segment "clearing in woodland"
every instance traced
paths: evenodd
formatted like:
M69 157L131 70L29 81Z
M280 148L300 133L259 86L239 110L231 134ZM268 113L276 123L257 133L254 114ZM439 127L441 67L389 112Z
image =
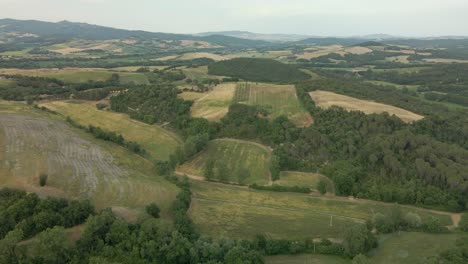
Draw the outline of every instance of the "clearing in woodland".
M209 142L205 150L198 154L191 160L183 164L176 170L180 173L204 177L206 169L208 163L214 162L214 175L212 180L249 184L257 183L262 185L270 183L270 167L271 151L267 148L256 143L245 141L230 139L221 139ZM220 168L220 166L225 166L225 168Z
M236 84L230 83L227 83L218 85L211 91L195 101L192 107L191 112L193 117L205 118L211 121L218 121L227 114L230 105L235 92Z
M298 127L305 127L310 126L313 122L311 115L305 110L297 97L294 85L279 85L263 83L240 83L236 86L236 90L233 101L239 103L246 103L250 105L256 105L267 111L272 119L283 115L289 118L288 119Z
M163 178L154 175L152 163L122 147L112 143L99 140L80 130L69 127L60 116L49 114L18 104L0 102L0 164L0 186L15 188L37 193L43 196L55 196L73 199L89 199L99 209L110 207L121 207L133 212L142 212L144 207L151 202L157 202L163 212L164 217L168 217L171 205L179 189L174 185L168 182ZM42 173L48 175L47 184L43 187L39 187L39 177Z
M430 263L430 259L443 251L451 249L455 246L456 239L460 237L460 235L454 234L432 234L416 232L400 232L398 233L383 235L379 238L379 247L370 253L372 257L370 259L372 263L387 264L399 263L401 264L424 263Z
M396 107L384 104L371 101L358 99L348 96L342 95L327 91L322 91L318 90L316 91L310 92L310 95L316 104L320 107L326 109L335 106L341 107L349 111L360 111L369 114L377 113L378 114L386 112L390 114L399 117L403 121L408 123L422 119L424 117L409 111Z
M285 186L303 186L308 187L316 192L318 185L320 181L326 182L326 187L327 193L335 194L335 190L333 182L327 177L317 173L311 173L291 171L284 171L280 173L280 179L274 182L274 184Z
M65 116L69 116L78 123L86 126L91 125L103 128L108 131L112 131L122 135L127 140L139 143L153 158L161 160L168 160L170 155L175 151L182 141L176 134L169 131L156 125L148 125L130 118L128 115L107 111L97 109L93 102L68 101L56 101L40 105L44 106Z
M263 234L271 238L280 239L331 238L341 239L346 230L353 225L365 224L366 220L372 219L373 215L378 212L388 215L398 205L367 201L354 201L338 197L326 197L303 194L260 191L230 185L215 183L192 181L193 196L192 203L189 213L196 226L202 233L213 237L254 238L256 234ZM413 212L419 214L423 222L427 221L431 216L438 218L443 225L451 225L450 215L438 214L423 209L401 206L402 213Z

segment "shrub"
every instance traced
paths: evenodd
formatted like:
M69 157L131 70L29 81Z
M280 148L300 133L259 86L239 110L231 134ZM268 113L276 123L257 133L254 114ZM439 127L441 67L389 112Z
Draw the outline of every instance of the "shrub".
M464 214L463 216L462 214L461 222L460 220L459 226L462 231L467 232L468 232L468 214Z
M147 213L155 218L159 218L160 217L159 213L160 215L160 208L154 203L152 203L147 206L146 207L146 211Z
M108 107L108 105L103 103L97 103L96 106L97 109L100 110L104 109L104 108Z
M41 174L39 177L39 185L42 187L46 185L47 183L48 175L46 174Z
M444 229L439 219L434 217L430 217L428 221L425 223L423 227L425 231L432 233L440 233L445 230Z
M386 233L391 233L393 230L393 226L391 222L388 217L380 213L376 213L373 217L373 223L375 227L379 232Z
M323 195L326 194L327 190L327 185L325 181L321 180L320 180L317 186L318 191Z
M416 228L420 227L422 222L421 221L421 217L416 213L409 212L405 215L404 220L405 224L410 228Z

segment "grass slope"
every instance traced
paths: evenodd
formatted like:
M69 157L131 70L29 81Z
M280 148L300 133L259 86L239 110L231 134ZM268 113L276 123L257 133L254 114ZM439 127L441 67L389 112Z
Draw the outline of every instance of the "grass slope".
M211 160L225 164L228 168L230 173L242 168L247 169L250 173L250 177L245 180L246 185L254 183L261 184L269 184L270 176L269 168L271 155L270 150L258 144L246 141L225 139L210 141L205 150L200 153L191 160L185 163L177 169L179 172L203 177L205 167L208 161ZM230 182L237 182L238 180L233 173L227 176Z
M289 255L269 256L265 258L265 263L268 264L286 264L284 263L291 264L349 264L352 262L347 259L335 256L322 255L303 254L299 255Z
M453 248L458 235L454 234L433 234L409 232L403 232L399 234L394 234L384 235L379 238L379 247L372 253L371 263L388 264L398 263L400 264L429 263L428 259L447 249Z
M293 66L289 65L270 59L244 58L236 58L231 60L221 61L209 65L209 74L227 76L235 77L250 81L267 82L275 82L290 83L302 80L308 79L309 75L299 70Z
M373 214L379 212L388 214L395 205L369 201L363 201L349 200L345 198L332 198L293 193L285 193L258 191L240 187L206 182L193 182L193 202L189 213L197 228L204 234L214 237L253 238L257 233L262 233L273 238L298 239L322 237L341 239L344 233L350 226L362 224L373 217ZM438 217L444 225L451 225L451 220L449 216L436 214L422 209L415 208L401 207L403 213L410 211L418 213L425 222L430 216ZM329 226L332 216L333 225Z
M234 102L245 103L252 105L257 105L268 111L272 119L283 115L287 117L297 126L302 127L306 127L312 124L313 120L309 113L302 106L297 97L295 87L292 85L278 85L263 83L239 83L236 88L236 92L234 96Z
M18 74L28 76L46 77L55 78L68 83L84 83L90 81L107 81L115 72L104 70L106 69L90 68L67 68L63 69L36 69L32 70L18 69L0 69L0 74L7 74L11 75ZM142 73L133 73L119 72L120 78L120 82L124 84L149 84L147 77Z
M152 202L157 202L161 208L164 217L168 217L171 204L178 192L178 188L161 177L154 176L152 163L125 149L112 143L98 140L80 130L68 127L60 116L48 114L30 108L20 104L0 102L0 160L0 186L16 188L37 193L44 196L56 196L75 199L90 199L98 209L109 207L120 208L129 215L143 212L143 207ZM41 173L49 174L48 181L46 187L39 187L38 178Z
M107 130L116 132L120 134L127 140L137 142L156 159L167 160L171 154L175 152L176 148L181 144L181 139L175 134L155 125L148 125L130 118L127 115L106 111L97 110L93 102L85 102L79 103L75 101L57 101L40 105L60 113L65 116L69 116L80 124L98 126Z
M322 108L328 108L332 106L338 106L350 111L361 111L367 114L388 112L391 115L395 115L403 121L408 123L422 119L424 117L420 115L414 113L400 108L389 105L366 100L363 100L331 92L318 90L316 91L310 92L310 95L317 105Z
M334 193L335 191L333 182L327 177L316 173L310 173L290 171L284 171L280 173L280 179L274 182L274 184L285 186L305 186L310 188L313 190L317 190L318 183L322 180L327 183L327 193Z
M227 114L228 111L234 95L236 85L231 83L227 83L225 84L217 85L213 90L206 94L195 100L191 110L191 115L194 117L198 117L205 118L211 121L218 121ZM194 93L188 92L189 95ZM184 95L181 96L184 97Z

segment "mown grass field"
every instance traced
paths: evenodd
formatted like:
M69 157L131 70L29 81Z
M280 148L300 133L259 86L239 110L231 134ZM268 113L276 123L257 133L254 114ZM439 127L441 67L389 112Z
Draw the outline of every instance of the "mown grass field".
M72 83L81 83L91 81L107 81L115 72L104 70L106 69L82 68L67 68L59 70L53 69L36 69L32 70L18 69L0 69L0 74L8 74L12 75L17 74L28 76L46 77L55 78L65 82ZM135 73L119 72L120 78L121 83L128 84L132 83L137 84L149 84L147 77L142 73Z
M0 88L9 86L13 84L15 82L7 79L1 79L0 77Z
M401 85L394 83L382 81L378 81L372 80L370 81L365 81L367 82L375 85L386 86L391 86L400 89L406 88L410 90L417 91L418 85Z
M429 263L428 259L443 251L454 247L458 234L434 234L410 232L403 232L399 234L382 235L379 239L379 247L371 253L371 263L388 264L392 264L396 263L403 264L422 264Z
M328 177L315 173L310 173L290 171L284 171L280 173L280 179L274 182L274 184L285 186L303 186L308 187L316 191L318 185L320 181L324 181L327 185L327 192L333 194L335 193L334 185L332 181Z
M240 187L204 182L192 182L193 196L192 205L189 213L197 228L204 234L215 237L222 236L240 238L253 238L256 234L261 233L273 238L297 239L314 238L319 237L341 239L344 233L350 226L363 224L378 212L389 214L395 205L369 201L349 200L345 198L335 198L292 193L287 193L260 191ZM403 213L411 211L419 214L424 222L431 216L437 217L445 226L452 223L449 215L440 215L421 209L416 208L400 207Z
M302 254L300 255L288 255L270 256L265 258L265 263L268 264L349 264L352 262L347 259L335 256L322 255Z
M192 117L198 117L205 118L211 121L218 121L227 114L234 95L236 84L228 83L224 83L216 86L213 90L196 100L192 107L191 112Z
M69 116L80 124L97 126L109 131L113 131L119 133L127 140L134 141L140 144L153 158L167 161L169 157L183 141L174 133L155 125L148 125L132 119L128 115L106 111L99 110L94 106L95 102L84 102L75 101L71 102L63 101L58 101L42 104L40 104L65 116Z
M229 170L228 181L233 182L239 182L234 172L242 168L247 169L250 173L250 177L245 180L244 184L250 184L254 183L261 184L268 184L270 180L270 172L269 170L271 154L267 148L255 143L245 141L225 139L210 141L205 149L191 160L183 164L177 170L182 173L204 177L204 172L207 162L211 160L225 164Z
M184 67L180 68L187 78L193 80L201 81L204 79L220 79L223 77L211 75L208 74L208 67L206 66L201 66L199 67L193 67L187 68L189 67Z
M267 111L272 119L283 115L289 118L296 126L303 127L310 126L313 122L313 120L309 113L303 108L297 97L295 87L292 85L278 85L263 83L239 83L237 86L233 101L240 103L246 103L250 105L258 105Z
M163 217L168 217L171 204L179 190L176 186L168 182L163 178L155 175L152 163L133 153L124 148L109 142L98 140L83 131L69 127L60 116L45 113L17 103L0 102L0 169L0 186L15 188L37 193L43 196L55 196L74 199L90 199L97 209L112 207L121 211L124 216L133 217L142 213L144 206L155 201L162 209ZM48 174L47 186L39 187L38 176L43 173Z
M403 121L408 123L422 119L424 117L404 109L384 104L366 100L363 100L327 91L321 91L317 90L317 91L310 92L310 95L317 105L322 108L326 109L333 106L338 106L350 111L359 111L363 112L367 114L388 112L391 115L395 115Z

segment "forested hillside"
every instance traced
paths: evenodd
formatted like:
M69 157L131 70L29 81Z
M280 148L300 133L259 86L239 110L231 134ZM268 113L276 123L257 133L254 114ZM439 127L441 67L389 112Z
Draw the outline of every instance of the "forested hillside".
M302 72L293 66L284 64L275 60L265 59L259 59L239 58L230 60L217 62L209 65L209 74L234 77L249 81L266 82L272 82L291 83L300 80L309 79L308 75Z

